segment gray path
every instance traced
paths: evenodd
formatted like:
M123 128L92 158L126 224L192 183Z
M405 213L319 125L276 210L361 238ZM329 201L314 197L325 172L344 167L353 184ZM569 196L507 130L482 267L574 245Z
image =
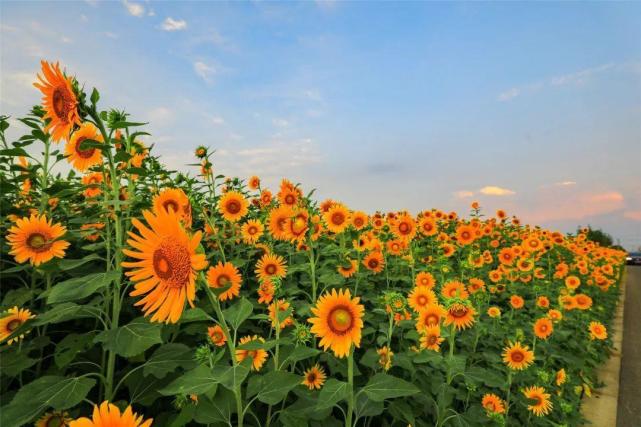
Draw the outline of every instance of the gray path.
M641 266L627 266L626 295L624 314L623 345L618 404L617 427L641 427L641 421Z

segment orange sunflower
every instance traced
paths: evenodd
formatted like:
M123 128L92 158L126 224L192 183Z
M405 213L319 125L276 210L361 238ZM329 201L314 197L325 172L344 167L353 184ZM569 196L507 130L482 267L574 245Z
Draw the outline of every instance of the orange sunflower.
M131 221L141 235L129 232L130 239L126 242L138 251L126 249L122 250L126 255L136 259L136 261L121 263L124 267L133 269L125 273L132 281L137 282L131 296L147 295L134 305L143 305L142 309L146 316L154 313L150 321L175 323L179 320L184 308L185 300L193 307L196 292L195 283L196 272L207 267L206 255L196 253L202 234L198 232L191 236L183 229L175 213L163 211L155 213L147 210L142 213L148 225L148 227L136 218Z
M304 377L302 383L303 385L307 386L310 390L319 389L322 387L326 379L326 375L324 370L318 363L304 372Z
M170 188L165 189L153 198L153 208L156 213L162 210L166 212L172 211L178 215L178 217L182 220L186 227L190 227L192 222L192 213L191 204L187 196L182 189Z
M37 216L33 214L30 218L25 217L17 220L15 224L8 230L8 234L6 238L11 247L9 254L13 255L17 263L23 263L28 260L32 265L37 266L50 260L55 257L62 258L65 256L65 250L69 247L70 243L63 240L57 240L66 233L66 228L60 224L52 224L52 220L47 220L45 215Z
M516 370L521 370L525 369L533 363L534 359L534 353L530 351L528 346L521 345L521 342L516 342L504 348L504 352L502 354L504 363L511 369Z
M436 325L428 326L423 329L420 339L421 348L436 351L440 351L440 345L445 340L441 336L440 326L437 323Z
M248 210L248 203L244 196L240 192L234 191L228 191L222 196L218 202L218 207L219 211L226 220L232 222L237 222L247 214Z
M554 328L551 320L547 318L539 318L535 323L533 327L536 337L542 339L546 340L553 332Z
M65 146L65 152L67 156L67 161L77 170L83 172L87 170L91 167L102 163L102 152L97 147L84 147L83 142L90 140L102 143L104 141L96 126L89 122L85 122L72 135L70 139Z
M284 319L277 319L276 312L277 307L279 312L283 313L287 312L290 308L290 303L284 299L280 299L270 304L268 308L269 310L269 317L271 320L272 327L276 329L277 320L280 320L279 323L281 330L290 325L293 325L293 319L291 315Z
M264 364L268 356L267 350L262 349L248 350L236 349L236 359L239 364L248 357L252 358L252 363L251 370L259 371ZM240 345L255 341L258 341L264 344L265 340L257 335L252 336L246 336L240 339Z
M92 419L84 417L74 420L69 423L69 427L151 427L153 419L143 420L143 416L138 416L129 405L123 413L120 412L119 408L105 400L100 406L94 405Z
M103 174L99 172L95 172L87 174L82 177L82 182L86 187L83 193L85 197L90 198L99 196L102 192L101 185L104 179Z
M302 242L306 238L306 234L309 229L309 213L304 209L297 209L291 214L293 215L284 222L284 231L287 239L293 242Z
M375 273L379 273L383 270L385 265L385 261L382 252L378 251L373 251L367 254L363 260L363 264L366 268Z
M35 317L28 309L21 309L16 306L9 309L4 317L0 318L0 343L4 341L16 331L21 326L28 320ZM21 335L8 340L7 344L11 344L22 339L25 335Z
M438 228L435 219L431 217L422 217L419 221L418 228L421 233L426 236L432 236L438 233Z
M465 286L462 282L458 281L451 281L446 283L441 290L441 295L446 298L457 298L466 299L470 296Z
M405 213L396 218L390 230L399 238L408 241L413 239L416 234L417 230L416 224L413 218L409 214Z
M467 329L472 326L475 321L474 316L476 313L475 309L471 306L465 304L459 303L455 303L450 306L447 309L446 317L444 322L445 326L454 325L457 330Z
M211 266L207 272L207 282L210 287L215 288L223 288L229 286L229 289L221 293L218 297L221 301L230 300L239 295L242 279L241 275L233 264L229 262L223 263L219 261L219 262L215 267Z
M259 304L269 304L273 299L275 291L275 287L270 280L265 280L261 282L258 291L259 298L258 301Z
M550 400L550 394L546 393L544 387L532 386L533 387L528 387L523 390L524 396L533 402L527 406L527 409L537 416L541 416L549 414L553 407L552 403Z
M67 427L72 420L67 412L57 411L52 411L54 412L49 412L40 417L36 423L35 422L35 427Z
M379 364L386 372L390 369L392 365L392 361L394 354L388 346L384 346L376 351L379 356Z
M248 182L248 186L250 189L255 190L259 189L260 185L260 178L257 176L251 176Z
M524 300L521 296L517 295L512 295L510 298L510 302L511 306L515 309L519 309L523 308L524 304Z
M53 141L57 142L63 139L68 139L70 133L74 126L81 123L77 108L78 103L72 87L72 79L65 76L60 69L58 63L54 65L42 60L41 64L43 77L38 73L38 81L33 85L42 92L43 96L42 103L46 112L44 119L50 119L44 130L51 133Z
M208 334L213 344L219 347L225 345L226 341L226 337L222 328L219 324L212 327L208 327Z
M431 273L427 272L421 272L416 275L415 281L415 285L430 288L430 289L434 287L436 282L434 277Z
M408 303L411 308L416 312L420 312L425 309L430 305L437 304L438 300L436 296L433 291L429 288L424 286L416 286L408 296Z
M363 305L359 304L360 298L352 298L349 290L343 290L337 291L333 288L332 291L325 294L318 299L316 306L311 309L315 317L307 319L312 325L311 332L321 339L319 345L326 350L330 347L338 359L347 356L353 344L358 348L360 344L364 309Z
M556 372L555 377L555 382L557 386L560 386L566 382L567 376L566 372L564 368L563 368Z
M350 260L348 259L344 265L339 265L337 269L338 271L343 277L348 278L354 275L356 272L358 268L358 264L356 260Z
M591 341L596 339L601 340L605 340L607 337L607 330L605 326L599 322L595 321L591 321L589 325L590 337Z
M263 224L258 220L253 220L249 220L241 226L241 231L242 237L244 242L251 244L256 243L263 234L264 230Z
M364 212L360 211L355 211L352 215L352 224L356 230L360 230L367 226L369 219L368 215Z
M416 322L416 329L420 332L431 326L438 326L443 318L447 315L446 310L441 306L437 304L428 305L428 306L420 312L418 318Z
M287 239L286 225L289 220L294 214L294 210L290 207L286 205L284 205L273 209L270 211L268 221L268 228L271 235L276 239L283 240Z
M473 226L466 224L462 224L457 227L456 232L456 238L459 245L463 246L471 244L476 238L476 230Z
M490 413L495 413L500 414L505 413L505 408L503 400L494 394L485 394L482 399L482 406Z
M336 233L342 233L349 225L351 221L351 216L349 210L343 205L339 203L334 203L323 215L326 225L327 229L331 232Z
M260 281L269 280L275 278L283 279L286 275L287 269L284 258L282 256L270 253L265 253L257 263L256 266L255 272Z

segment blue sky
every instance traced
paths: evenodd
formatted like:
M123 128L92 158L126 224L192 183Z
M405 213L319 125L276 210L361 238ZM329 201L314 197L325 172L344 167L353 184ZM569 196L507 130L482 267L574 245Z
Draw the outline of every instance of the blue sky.
M282 176L302 183L305 189L317 188L318 198L330 197L367 211L436 208L466 212L471 201L478 200L491 212L501 207L529 222L568 232L585 223L606 229L628 247L641 246L641 27L641 4L616 2L513 3L251 2L89 2L1 2L0 7L0 112L18 117L40 98L31 86L40 58L59 61L81 81L102 91L102 105L128 109L134 119L150 121L151 141L169 166L187 170L195 147L203 143L219 150L213 167L223 174L245 177L256 174L273 187Z

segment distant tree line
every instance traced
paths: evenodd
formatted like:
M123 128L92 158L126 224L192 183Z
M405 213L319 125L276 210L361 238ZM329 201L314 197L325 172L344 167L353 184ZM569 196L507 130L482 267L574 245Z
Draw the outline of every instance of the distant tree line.
M604 231L600 229L595 229L588 225L587 228L587 239L594 242L598 243L603 247L608 247L625 251L625 250L622 246L618 244L614 244L614 240L612 236ZM577 231L581 230L580 226Z

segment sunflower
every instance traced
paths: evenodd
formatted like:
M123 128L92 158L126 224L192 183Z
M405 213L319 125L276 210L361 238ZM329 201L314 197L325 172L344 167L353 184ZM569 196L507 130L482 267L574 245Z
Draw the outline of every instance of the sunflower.
M263 280L260 285L258 291L259 296L258 303L263 304L261 303L269 304L273 299L275 291L275 287L270 280Z
M80 125L80 118L77 109L77 100L72 88L72 80L64 75L60 69L58 63L54 65L43 60L41 63L43 77L38 73L38 81L33 85L42 92L43 96L42 103L46 112L44 119L50 119L44 130L51 133L53 141L57 142L63 139L68 139L70 133L75 125Z
M242 237L244 242L251 244L256 243L263 234L264 230L263 224L258 220L251 219L242 225L241 230Z
M435 219L430 217L422 217L419 221L418 226L418 230L425 236L432 236L438 233L438 228Z
M392 365L392 359L394 354L387 345L383 347L376 350L379 357L379 364L386 372L390 369Z
M163 211L155 213L147 210L142 212L148 226L136 218L131 221L141 235L129 232L130 239L126 242L136 250L123 249L124 254L137 260L132 262L123 262L122 266L133 269L125 273L132 281L137 282L131 296L147 295L134 305L143 305L142 309L146 316L154 313L150 321L175 323L179 320L184 308L185 300L193 307L196 289L195 284L196 273L207 266L205 255L196 253L202 234L198 232L191 236L183 229L175 213Z
M456 328L458 330L466 329L472 326L474 322L474 316L476 312L474 308L465 304L459 303L454 303L448 307L444 324L448 326L453 324Z
M240 192L234 191L228 191L222 196L218 202L218 210L227 221L236 222L245 216L248 211L248 203L244 196Z
M431 326L438 326L447 313L445 309L438 304L433 304L428 306L420 312L418 318L416 322L416 328L419 332L423 332L427 328Z
M409 214L405 213L397 218L391 227L391 231L400 239L408 241L413 239L416 234L417 230L416 224L413 218Z
M311 332L321 339L319 345L326 349L331 348L337 358L347 357L353 343L356 347L360 346L364 309L363 305L359 304L360 298L352 298L349 290L333 290L320 297L315 306L311 310L315 317L308 319L308 322L312 324Z
M416 312L420 312L425 309L430 305L437 304L438 300L434 292L430 288L423 286L416 286L408 296L408 303L411 308Z
M537 307L542 308L548 308L550 304L550 303L549 299L545 296L539 296L537 299L536 303Z
M294 188L286 188L278 193L278 199L281 205L292 207L294 207L298 204L299 196L299 192Z
M539 318L535 323L533 327L536 337L542 339L546 340L553 332L554 328L551 320L547 318Z
M533 363L534 359L534 353L530 351L528 346L521 345L520 342L515 342L504 348L504 352L502 354L504 363L506 363L509 368L515 370L523 370Z
M286 224L294 214L294 210L290 206L284 205L273 209L270 211L268 221L268 228L270 233L275 239L282 240L287 240Z
M566 372L564 368L563 368L556 372L555 377L555 382L557 386L560 386L566 382L567 377Z
M577 294L574 296L577 308L581 310L587 310L592 307L593 301L591 297L587 295L583 294Z
M219 262L215 267L211 266L207 272L207 282L210 287L215 288L223 288L229 286L229 289L221 293L218 297L221 301L230 300L239 295L242 279L241 275L236 267L232 263L228 262L223 263L219 261Z
M492 318L499 318L501 315L501 311L499 307L493 306L491 307L489 307L487 311L488 316Z
M261 191L260 198L260 202L261 206L265 207L270 205L272 201L272 194L268 189L267 191L266 189Z
M506 265L510 265L510 266L514 263L515 259L515 255L512 249L513 248L504 248L500 250L499 255L499 260L501 264Z
M304 373L302 384L306 386L311 390L317 389L317 390L321 388L325 382L326 376L324 369L317 363L312 367L306 370Z
M472 226L467 224L463 224L458 226L456 230L456 238L459 245L463 246L471 244L476 238L476 229Z
M138 416L129 405L123 413L120 412L119 408L105 400L100 406L94 405L93 414L92 419L84 417L74 420L69 423L69 427L150 427L152 423L153 419L143 420L143 416Z
M554 309L550 309L547 314L547 317L553 321L557 322L558 321L562 320L563 316L561 312L561 311Z
M49 412L40 417L36 423L35 422L35 427L68 427L71 420L69 417L67 412L57 411L52 411L54 412Z
M213 344L219 347L224 346L227 340L223 330L220 325L216 325L212 327L208 327L208 334Z
M593 340L597 339L600 340L605 340L607 337L607 330L605 326L599 322L595 321L591 321L589 325L590 339Z
M83 141L90 140L102 143L104 141L102 136L94 125L89 122L85 122L72 135L70 139L65 146L65 152L67 156L67 161L77 170L83 172L93 166L102 163L102 152L97 147L83 147Z
M16 306L9 309L4 317L0 318L0 342L3 342L28 320L35 317L28 309L21 309ZM9 345L23 338L25 335L21 335L6 341Z
M459 281L450 281L443 286L441 290L441 295L446 298L455 298L468 299L469 295L464 284Z
M260 281L269 280L276 278L283 279L286 275L287 269L284 258L282 256L270 253L265 253L256 264L255 272Z
M510 305L515 309L519 309L523 308L524 304L524 300L521 296L517 295L512 295L510 298Z
M441 336L440 326L437 323L436 325L428 326L423 330L420 338L420 342L421 348L434 351L440 351L440 345L445 340Z
M471 278L467 287L468 291L472 294L485 291L485 283L483 280L476 278Z
M490 413L494 413L501 414L505 412L505 408L503 400L494 394L485 394L482 399L482 404L483 408Z
M236 349L236 359L239 364L248 357L252 358L252 363L251 370L259 371L265 362L268 356L267 350L262 349L246 350ZM252 336L246 336L240 339L240 345L255 341L263 342L264 344L265 340L257 335Z
M182 189L170 188L165 189L153 198L153 206L154 212L158 213L160 210L167 212L172 211L178 215L178 216L183 222L186 227L190 227L192 222L192 213L191 204L187 196Z
M355 211L352 215L352 224L356 230L360 230L367 226L369 219L368 215L364 212L360 211Z
M15 224L8 230L8 234L6 238L11 247L9 254L13 255L17 263L23 263L28 260L32 265L37 266L50 260L55 257L62 258L65 256L65 250L69 247L70 243L63 240L57 240L66 233L66 228L58 223L52 225L52 220L47 220L45 215L37 216L32 214L29 218L25 217L17 220Z
M456 249L454 245L447 243L446 243L442 245L443 254L445 257L449 257L455 254Z
M343 205L339 203L334 203L323 215L327 228L330 232L337 233L342 233L349 225L351 221L351 217L348 209Z
M431 273L427 272L421 272L416 275L415 282L415 286L426 287L429 289L431 289L435 286L436 282L434 277Z
M103 174L99 172L95 172L87 174L82 177L82 182L86 187L83 193L86 198L90 198L99 196L102 192L101 185L104 179Z
M366 268L375 273L379 273L383 270L385 265L385 261L382 252L378 251L373 251L367 254L363 260L363 264Z
M269 310L269 317L271 320L272 327L276 329L277 321L278 319L281 330L290 325L293 325L293 319L291 315L294 311L291 311L289 316L284 319L281 318L277 319L276 310L278 308L279 313L286 313L290 308L290 303L284 299L280 299L270 304L268 308Z
M350 260L348 259L344 265L339 265L337 269L338 271L343 277L348 278L354 275L356 272L358 268L358 264L356 260Z
M527 409L533 413L537 416L541 416L546 415L552 410L553 406L550 400L550 394L546 393L544 387L533 386L532 387L528 387L523 390L523 393L525 397L533 402L527 406Z
M251 176L248 182L248 186L250 189L255 190L259 189L260 185L260 178L257 176Z
M284 222L284 230L286 239L295 242L302 242L306 238L306 234L309 229L309 213L304 209L297 209L291 214L293 215Z

